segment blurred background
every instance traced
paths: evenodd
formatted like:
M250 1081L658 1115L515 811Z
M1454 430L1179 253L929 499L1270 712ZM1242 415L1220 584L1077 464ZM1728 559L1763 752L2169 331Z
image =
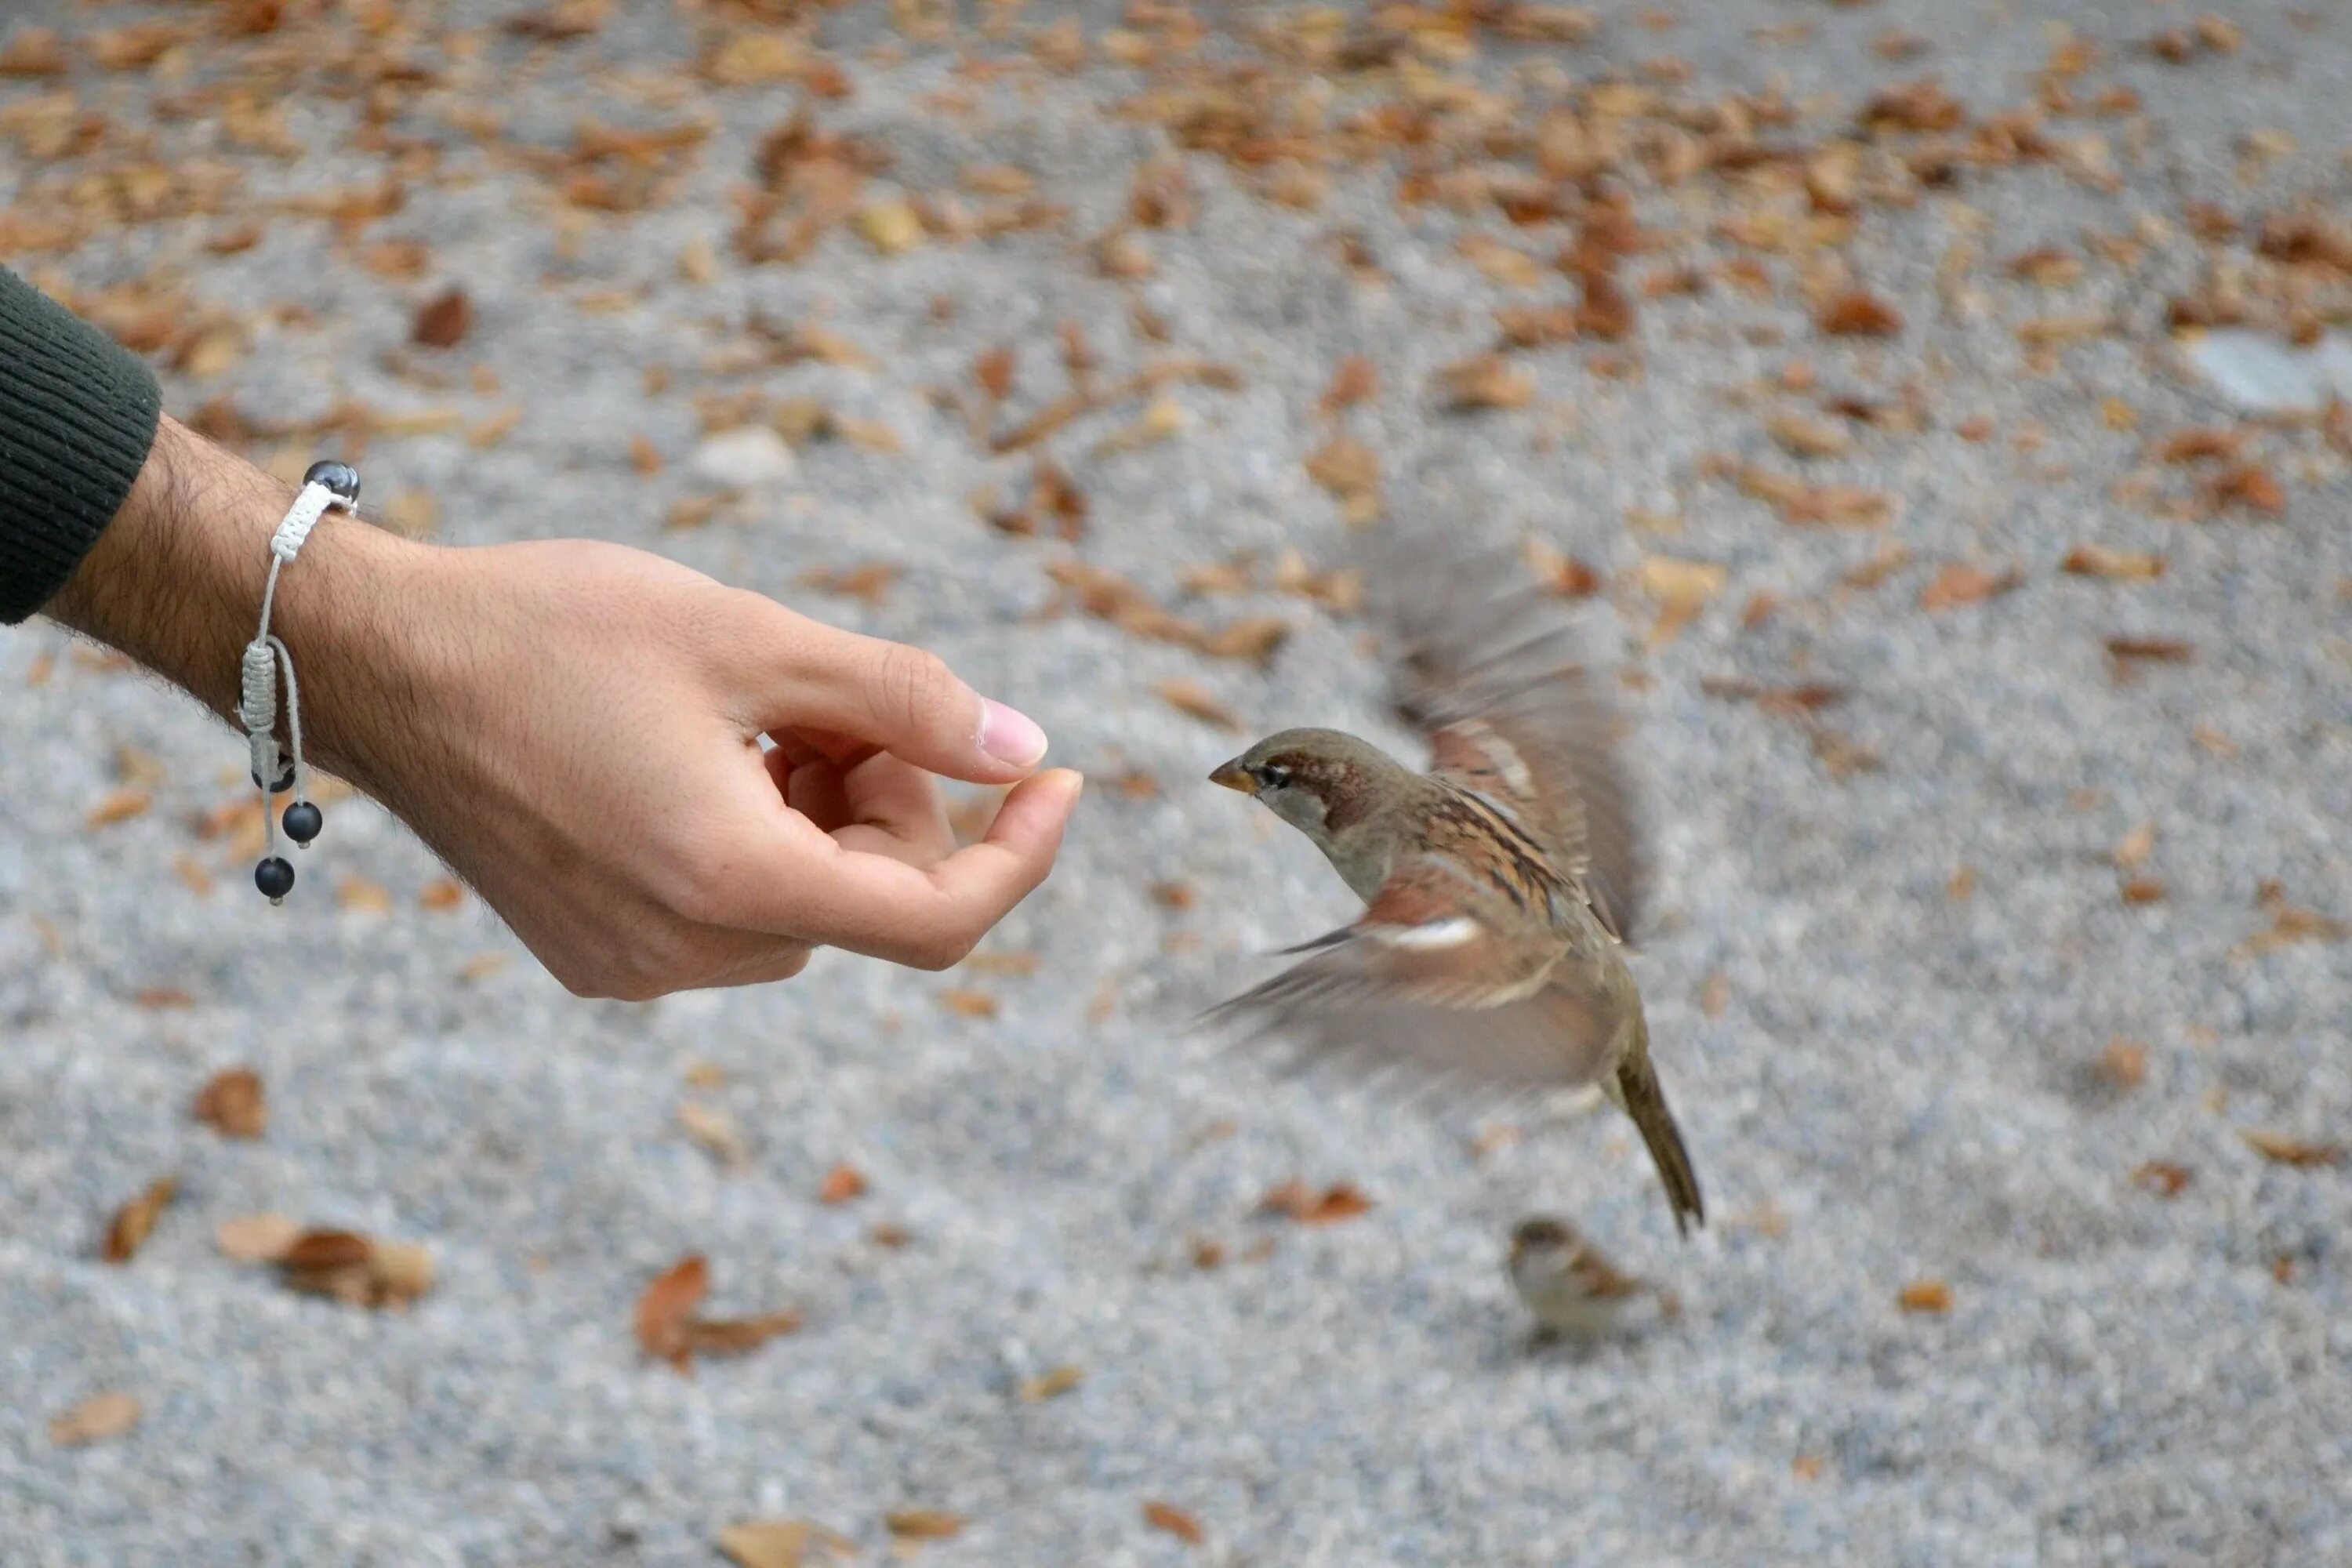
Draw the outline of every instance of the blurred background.
M2352 1561L2352 540L2345 530L2352 19L2330 5L1747 0L1349 7L753 0L238 0L150 5L12 0L0 22L0 258L153 360L173 413L289 480L322 454L359 462L381 525L453 544L583 534L649 548L839 624L923 644L1041 721L1092 784L1056 876L957 972L928 976L826 954L792 985L626 1005L571 999L386 816L344 805L283 910L245 889L260 828L235 737L120 661L37 621L0 634L0 1559L34 1564L938 1562L942 1564L2218 1563ZM1351 906L1307 844L1202 778L1248 734L1322 722L1396 743L1352 552L1370 529L1512 542L1621 649L1661 869L1639 968L1658 1059L1710 1197L1710 1228L1680 1246L1631 1131L1571 1101L1475 1125L1271 1074L1183 1033L1188 1016ZM1500 1263L1514 1222L1557 1212L1683 1304L1677 1321L1583 1348L1534 1349Z

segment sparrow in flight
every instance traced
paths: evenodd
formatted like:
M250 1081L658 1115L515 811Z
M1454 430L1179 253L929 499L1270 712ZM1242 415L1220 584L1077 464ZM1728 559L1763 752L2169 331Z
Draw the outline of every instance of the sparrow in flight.
M1469 1092L1521 1092L1597 1084L1637 1127L1662 1178L1679 1233L1705 1218L1699 1183L1652 1063L1642 1001L1623 948L1642 911L1644 858L1629 786L1614 751L1620 721L1565 606L1509 554L1412 563L1393 576L1402 710L1428 738L1430 770L1417 773L1361 739L1325 728L1273 733L1212 773L1212 782L1252 795L1313 841L1367 908L1354 923L1303 944L1298 963L1216 1008L1211 1015L1291 1042L1306 1056L1412 1071Z
M1633 1327L1649 1312L1669 1321L1680 1314L1675 1296L1638 1278L1619 1271L1564 1220L1533 1215L1513 1228L1507 1268L1515 1290L1532 1316L1541 1335L1589 1338Z

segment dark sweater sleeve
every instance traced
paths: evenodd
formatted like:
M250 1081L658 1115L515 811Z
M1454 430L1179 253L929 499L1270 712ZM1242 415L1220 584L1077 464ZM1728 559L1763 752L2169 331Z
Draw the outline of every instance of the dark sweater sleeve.
M17 623L34 613L61 588L123 502L147 457L160 417L160 390L145 363L4 268L0 268L0 623Z

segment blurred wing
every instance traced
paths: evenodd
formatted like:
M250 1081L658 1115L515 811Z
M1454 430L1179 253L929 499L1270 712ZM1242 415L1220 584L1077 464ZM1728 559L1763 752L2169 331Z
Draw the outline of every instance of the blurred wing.
M1609 695L1609 675L1598 667L1572 616L1557 595L1542 588L1515 554L1486 550L1458 558L1420 559L1408 542L1391 541L1381 574L1400 644L1398 697L1405 715L1431 735L1433 772L1510 811L1586 888L1597 916L1622 941L1637 928L1646 890L1646 854L1633 789L1618 752L1625 723Z
M1419 1078L1457 1080L1465 1087L1510 1090L1580 1085L1596 1080L1607 1064L1612 1031L1589 1004L1550 983L1566 952L1559 941L1539 928L1515 936L1509 924L1482 916L1475 891L1443 861L1423 858L1399 869L1357 922L1292 951L1308 953L1299 963L1214 1009L1211 1018L1244 1021L1255 1037L1280 1036L1309 1060L1329 1060L1368 1071L1396 1068Z

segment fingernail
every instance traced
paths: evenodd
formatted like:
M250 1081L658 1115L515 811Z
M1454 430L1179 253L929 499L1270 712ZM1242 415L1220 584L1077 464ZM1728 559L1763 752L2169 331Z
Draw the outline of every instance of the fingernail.
M1031 767L1045 754L1048 743L1046 734L1034 721L1013 709L983 699L983 713L979 743L987 754L1012 766Z

